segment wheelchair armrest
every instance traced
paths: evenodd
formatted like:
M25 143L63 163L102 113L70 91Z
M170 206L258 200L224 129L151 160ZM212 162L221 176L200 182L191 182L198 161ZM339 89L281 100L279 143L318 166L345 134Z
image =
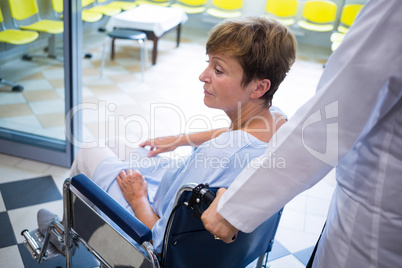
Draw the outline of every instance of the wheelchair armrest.
M140 221L131 214L116 201L97 185L85 175L81 174L76 176L71 179L71 184L83 195L95 205L104 213L115 223L128 235L138 243L141 245L143 242L148 241L152 239L152 235L151 230L147 227Z

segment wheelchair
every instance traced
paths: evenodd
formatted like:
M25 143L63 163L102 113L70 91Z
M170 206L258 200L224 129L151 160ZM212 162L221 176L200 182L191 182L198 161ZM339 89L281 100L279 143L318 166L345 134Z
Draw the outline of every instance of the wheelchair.
M23 230L21 234L25 239L24 244L34 259L39 263L61 254L65 256L66 268L83 266L78 263L74 262L74 251L82 244L96 259L100 267L139 267L143 268L152 267L245 267L258 258L257 267L262 266L272 248L276 231L281 217L282 209L275 214L261 225L253 233L245 233L239 232L235 241L229 244L215 239L204 227L199 217L208 206L208 202L202 202L203 195L211 197L219 189L202 185L192 184L184 185L177 194L174 208L171 214L165 231L163 248L161 254L155 252L151 243L152 235L150 230L86 176L81 174L66 180L63 187L63 219L62 223L54 221L49 225L45 236L41 236L38 230L31 231ZM63 247L63 252L55 251L53 247L49 247L50 236L56 237ZM136 247L133 242L140 244L141 248Z

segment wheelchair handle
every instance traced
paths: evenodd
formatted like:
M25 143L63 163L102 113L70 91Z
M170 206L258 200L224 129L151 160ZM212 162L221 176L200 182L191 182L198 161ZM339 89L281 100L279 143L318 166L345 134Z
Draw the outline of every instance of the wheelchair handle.
M202 188L199 193L201 198L208 206L212 203L216 196L216 194L211 191L207 188Z

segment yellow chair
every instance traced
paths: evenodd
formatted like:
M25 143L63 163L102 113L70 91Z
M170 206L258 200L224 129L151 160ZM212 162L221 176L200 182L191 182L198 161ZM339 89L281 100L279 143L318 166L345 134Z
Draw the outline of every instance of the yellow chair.
M64 32L64 26L62 21L44 19L40 19L38 6L36 0L8 0L9 5L11 14L12 20L16 28L19 28L25 30L31 30L50 34L48 45L48 57L53 58L57 58L56 54L55 39L56 35ZM31 17L36 17L36 22L32 23L26 23L23 21ZM24 59L28 60L32 59L32 56L25 55Z
M30 43L34 41L38 38L39 34L37 32L33 31L28 31L16 29L6 29L6 28L3 21L4 21L1 9L1 6L0 8L0 42L16 45L21 45ZM0 77L0 83L5 84L12 87L12 91L22 91L23 87L22 86L6 80Z
M358 4L346 4L343 8L340 21L340 25L338 26L337 31L332 34L330 38L332 44L331 45L331 50L334 51L339 47L343 40L344 36L347 32L358 14L363 6L364 5Z
M243 0L213 0L212 5L214 6L212 7L207 9L207 14L214 17L222 18L226 19L229 18L233 18L241 16L241 9L243 4Z
M207 2L207 0L178 0L177 2L171 5L171 7L184 9L183 10L188 14L198 14L202 13L206 10L205 6Z
M94 0L82 0L82 7L91 12L95 12L100 13L107 16L112 16L117 14L121 12L121 9L117 7L110 6L104 5L97 5L96 1Z
M337 29L339 33L346 33L351 25L352 25L356 17L362 8L364 6L361 4L346 4L343 8L340 20L340 24Z
M266 6L266 12L275 16L275 19L284 25L289 26L295 23L295 18L297 11L297 7L298 3L297 0L268 0Z
M335 20L336 16L337 9L337 5L331 1L323 0L313 0L305 2L303 13L303 18L305 19L299 20L297 24L302 28L310 31L323 32L331 32L334 28L333 24Z
M120 9L125 11L128 10L135 8L137 5L137 4L133 2L123 1L113 1L103 6L114 7L116 7ZM99 3L103 3L107 1L108 0L98 0Z
M86 22L96 22L100 20L103 16L102 13L98 12L95 12L87 10L83 9L85 10L82 10L82 20ZM53 11L54 11L56 17L61 18L62 18L63 8L63 0L51 0L52 2Z
M168 7L170 4L169 0L138 0L135 2L139 5L144 4L159 5L158 6Z

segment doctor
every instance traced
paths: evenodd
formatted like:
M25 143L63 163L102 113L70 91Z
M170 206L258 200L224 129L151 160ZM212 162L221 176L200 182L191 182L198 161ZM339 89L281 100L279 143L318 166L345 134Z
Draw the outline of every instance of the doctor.
M316 95L298 111L294 117L277 132L278 146L269 146L265 154L285 158L286 169L252 162L236 179L227 191L220 189L214 202L202 217L205 226L211 233L228 243L238 230L249 233L298 194L311 187L326 175L333 167L337 167L336 178L338 183L332 199L325 227L313 263L313 267L401 267L402 263L402 2L398 0L376 0L367 2L339 49L330 57L318 86Z

